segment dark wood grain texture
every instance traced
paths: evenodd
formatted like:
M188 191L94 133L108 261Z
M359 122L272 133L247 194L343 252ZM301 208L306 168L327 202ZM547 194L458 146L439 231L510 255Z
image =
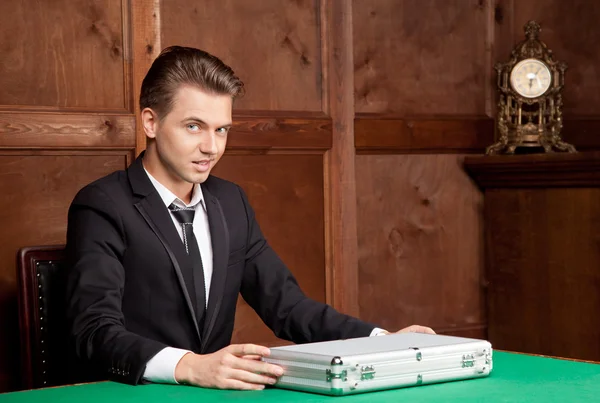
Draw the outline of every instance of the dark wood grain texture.
M358 216L359 297L361 317L392 331L414 323L431 326L440 331L455 334L485 334L485 309L482 284L483 256L483 229L480 217L482 206L481 194L462 169L462 155L361 155L356 157Z
M13 107L19 105L32 109L100 109L124 111L129 107L127 82L130 72L124 59L130 45L124 42L124 33L128 28L127 0L99 0L91 2L83 0L62 0L52 1L21 0L0 2L0 46L2 57L0 64L0 105Z
M233 153L224 157L215 168L215 175L235 182L244 189L253 208L262 231L271 246L296 277L301 287L307 295L325 303L325 264L323 194L323 155L286 154L282 155L237 155ZM268 344L280 343L249 306L240 298L232 342L237 343L248 342Z
M358 114L354 123L356 152L360 154L367 154L390 153L397 154L420 153L438 154L443 153L482 153L487 146L493 143L494 135L494 120L486 117L477 118L405 119L384 116L377 114Z
M328 110L332 120L332 146L326 157L325 178L327 186L325 202L326 220L327 263L329 303L342 312L356 316L360 315L357 296L358 286L356 206L355 161L353 115L352 27L352 8L354 3L341 0L333 0L325 3L324 12L324 19L326 26L326 50L329 101Z
M488 2L477 0L450 0L446 1L426 0L378 0L353 2L354 36L355 106L357 112L395 113L403 116L441 114L484 115L486 111L486 80L489 76L486 54L492 47L486 49L488 24Z
M43 148L66 147L79 147L134 148L135 144L134 117L125 115L91 114L74 114L26 113L7 112L0 114L0 148Z
M235 115L233 121L234 125L228 137L227 150L269 150L288 149L295 150L319 150L323 152L332 147L332 127L331 120L321 114L265 114L261 116L241 115Z
M19 336L17 314L16 258L18 249L25 246L60 244L65 242L68 206L78 190L88 183L106 174L125 167L130 154L126 151L118 152L103 152L83 151L77 154L73 152L68 156L61 153L54 155L50 152L33 154L25 151L0 151L0 221L4 230L0 234L0 311L0 321L2 328L0 339L0 390L12 390L19 385L18 375L19 361Z
M564 125L561 135L565 141L575 146L578 151L583 151L600 150L600 136L597 134L600 133L600 114L595 117L591 117L565 118Z
M491 189L485 192L485 208L488 294L488 332L490 340L497 348L534 353L600 361L600 320L597 314L600 304L600 236L597 229L600 224L600 188L553 188L550 184L548 188L526 189Z
M270 110L321 111L321 69L319 11L319 0L304 0L284 2L277 0L247 1L227 0L216 2L200 2L189 0L171 0L161 2L161 43L163 47L175 44L200 48L216 55L232 68L245 83L247 95L235 103L238 110Z
M585 152L587 153L566 154L562 153L550 154L469 157L465 159L464 166L474 180L482 189L501 188L531 188L562 187L569 188L582 187L591 188L600 186L600 152Z
M135 136L136 154L138 154L146 148L146 136L141 124L140 117L139 100L142 82L152 63L161 51L160 34L160 26L161 20L159 3L153 0L132 0L132 5L131 9L132 19L131 33L132 37L133 49L132 53L133 57L131 61L133 73L132 84L132 111L135 115L136 129Z

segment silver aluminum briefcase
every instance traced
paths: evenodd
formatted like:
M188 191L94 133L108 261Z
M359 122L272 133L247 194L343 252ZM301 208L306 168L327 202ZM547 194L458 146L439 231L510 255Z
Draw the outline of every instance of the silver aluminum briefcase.
M271 356L262 358L264 361L284 367L284 375L279 378L275 386L288 389L298 390L330 395L343 395L380 390L489 376L493 366L492 359L493 352L491 344L484 340L417 333L405 333L379 336L271 348Z

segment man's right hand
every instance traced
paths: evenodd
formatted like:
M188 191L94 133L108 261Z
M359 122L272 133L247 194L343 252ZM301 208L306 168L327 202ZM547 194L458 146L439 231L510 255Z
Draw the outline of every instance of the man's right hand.
M239 345L231 345L211 354L201 355L189 353L182 357L175 369L175 378L177 382L187 384L209 388L249 390L261 390L266 385L271 385L275 383L277 377L283 375L283 369L278 366L261 361L260 358L268 356L271 352L267 347L250 344L243 344Z

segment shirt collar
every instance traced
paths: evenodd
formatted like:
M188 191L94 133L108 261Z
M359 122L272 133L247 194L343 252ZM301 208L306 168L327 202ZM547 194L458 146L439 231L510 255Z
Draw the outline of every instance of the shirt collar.
M174 203L182 207L194 207L200 202L202 206L206 211L202 190L200 184L195 183L192 194L192 198L189 204L185 203L175 195L167 188L163 185L148 172L144 166L144 170L148 176L151 182L154 186L167 208Z

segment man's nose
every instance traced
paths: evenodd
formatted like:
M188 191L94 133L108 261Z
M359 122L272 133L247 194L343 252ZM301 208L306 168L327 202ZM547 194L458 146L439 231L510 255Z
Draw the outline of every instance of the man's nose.
M214 155L217 154L218 149L217 148L216 133L213 131L209 131L204 137L200 145L200 151L204 154Z

